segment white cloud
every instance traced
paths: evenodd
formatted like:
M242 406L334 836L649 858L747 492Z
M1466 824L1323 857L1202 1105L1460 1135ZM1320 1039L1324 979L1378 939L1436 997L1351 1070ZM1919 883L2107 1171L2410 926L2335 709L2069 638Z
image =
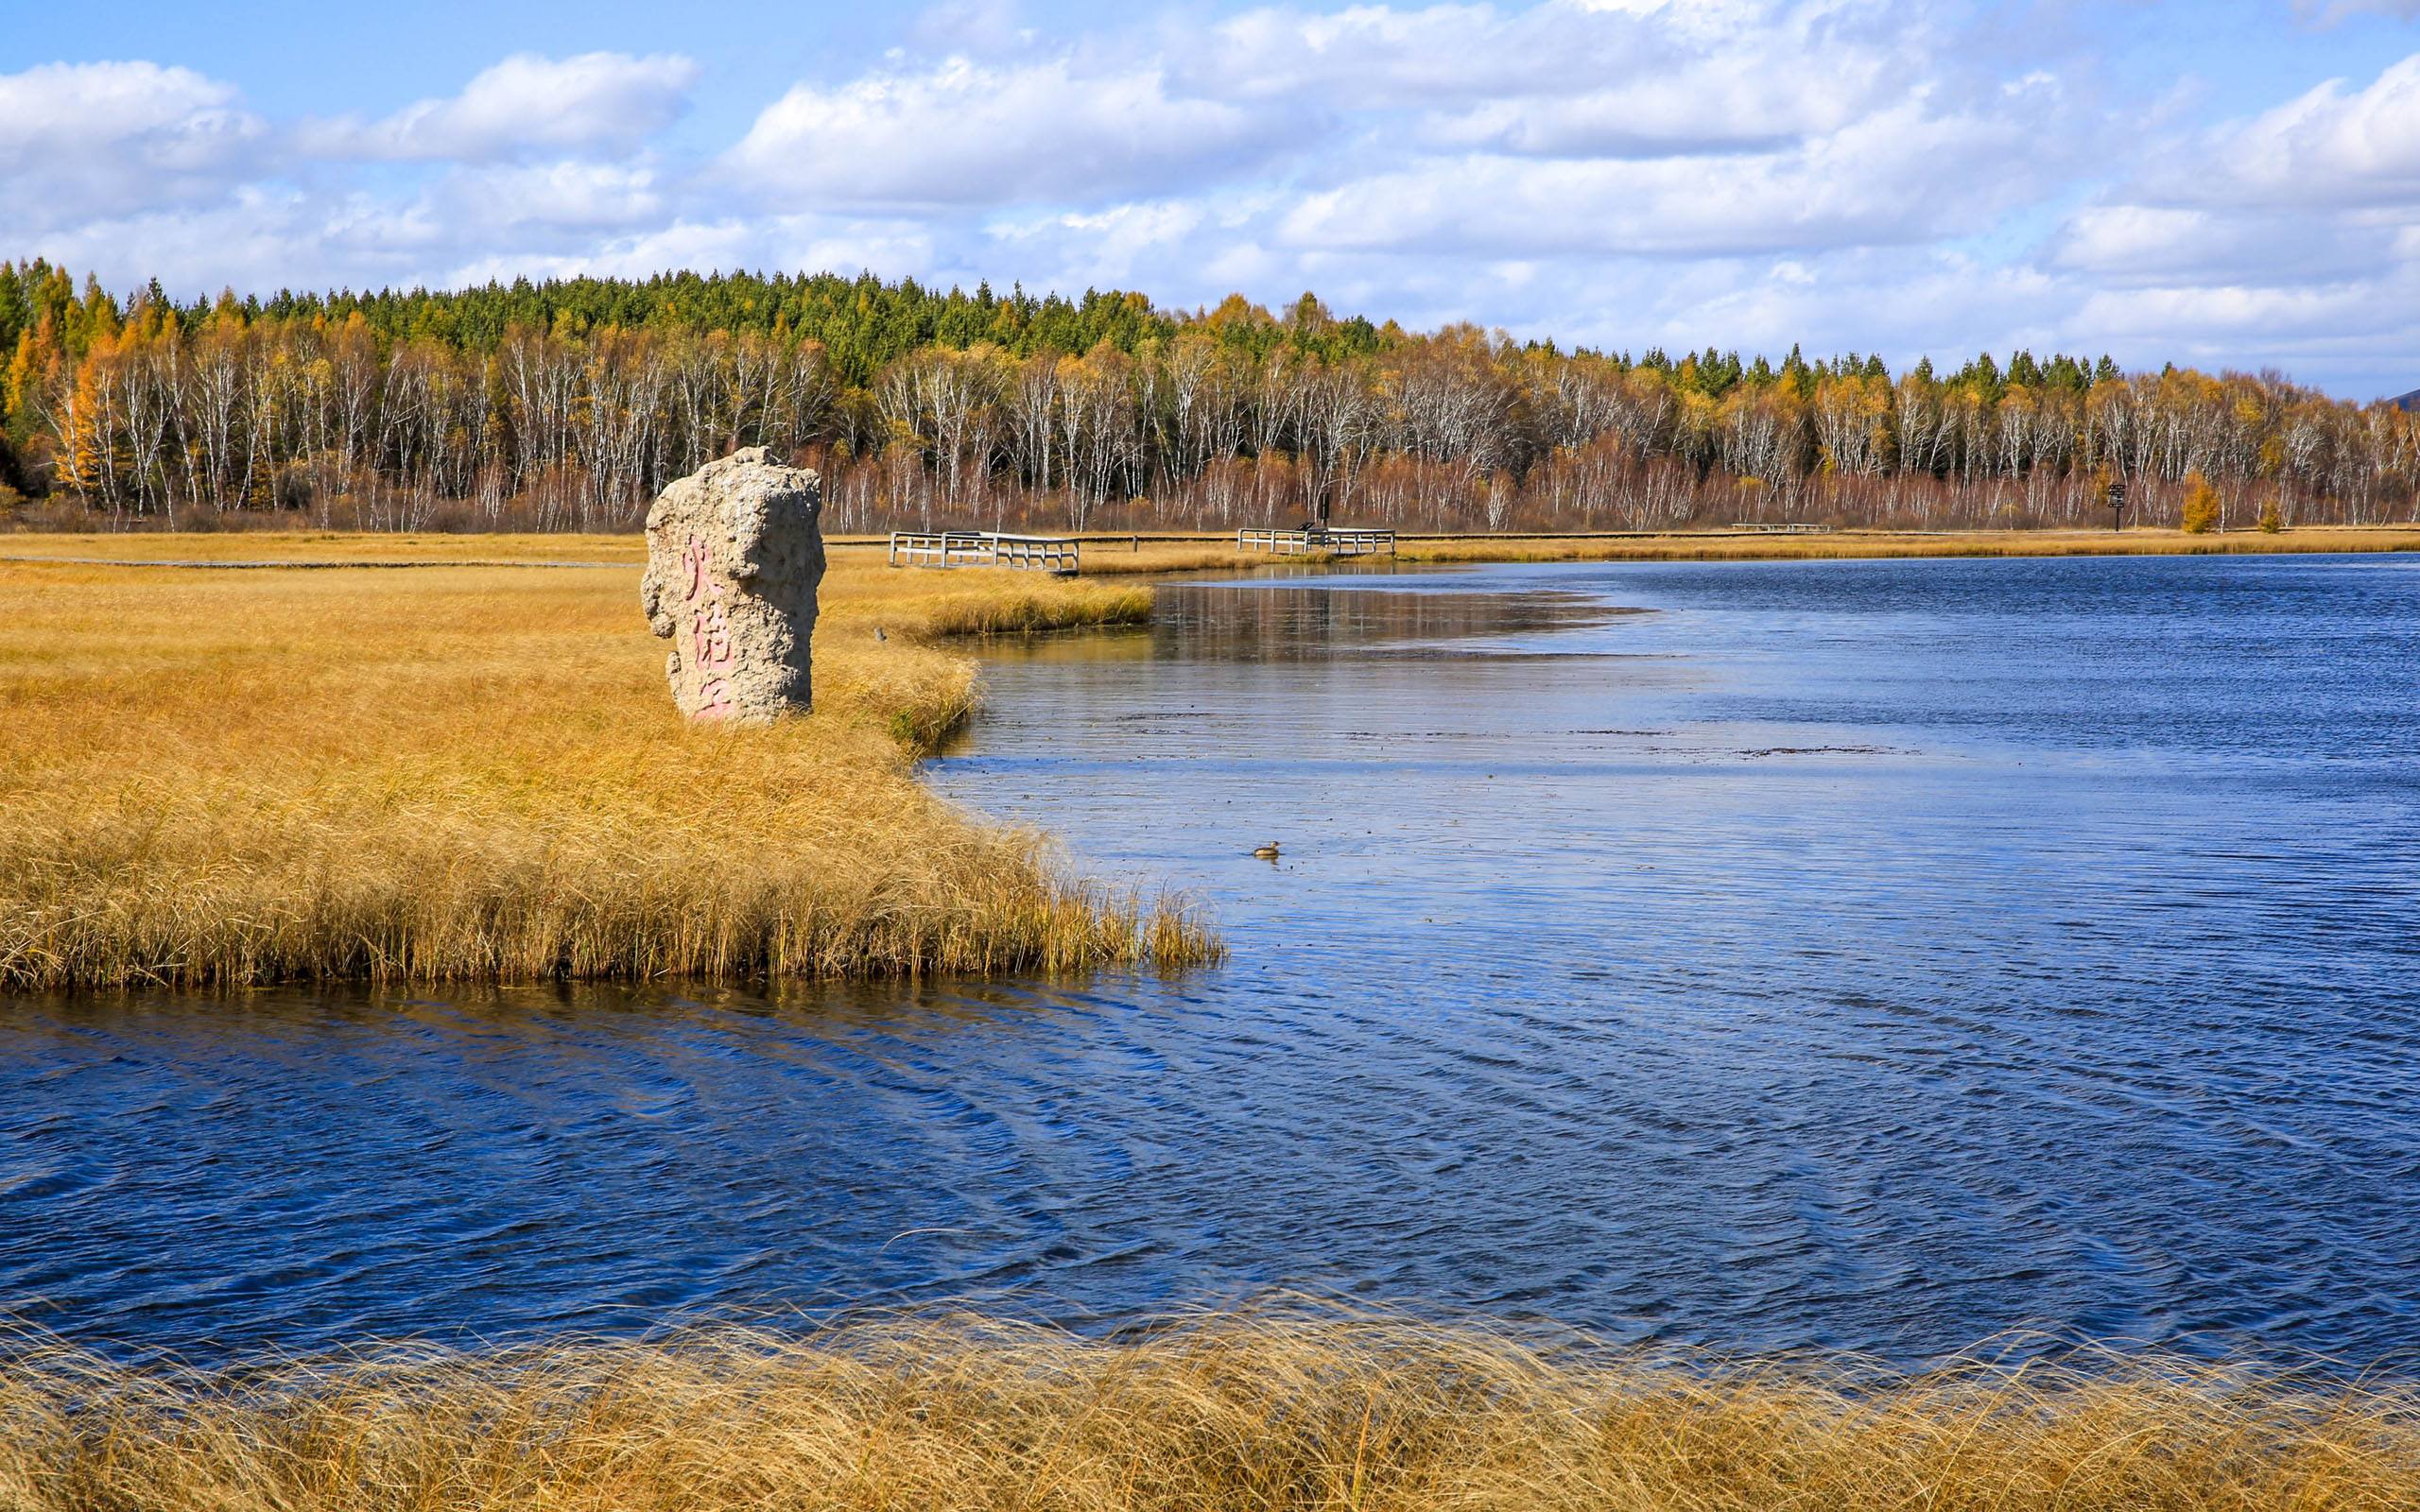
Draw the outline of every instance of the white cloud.
M725 162L729 171L794 205L871 204L994 204L1039 198L1096 202L1153 182L1196 177L1260 156L1282 140L1283 123L1230 103L1174 94L1158 65L1086 66L1066 56L998 68L955 57L925 71L873 74L834 89L801 83L762 112Z
M1424 134L1439 144L1532 155L1608 157L1647 157L1784 146L1803 136L1841 129L1874 106L1885 76L1884 60L1858 56L1819 76L1797 70L1767 72L1754 65L1701 65L1644 76L1616 87L1562 98L1493 100L1432 117Z
M2158 144L2119 181L2069 215L2045 246L2048 263L2076 276L2074 322L2183 361L2238 368L2281 364L2322 378L2358 372L2370 391L2411 387L2411 354L2420 341L2420 276L2411 272L2420 242L2420 54L2388 65L2365 86L2332 79L2256 115Z
M2164 288L2091 294L2077 318L2120 336L2150 336L2159 345L2237 353L2229 366L2244 366L2239 355L2255 343L2265 347L2282 340L2301 348L2324 341L2376 334L2381 322L2377 287L2365 282L2299 288L2267 288L2235 285ZM2408 300L2394 306L2408 313L2394 324L2408 330L2413 323Z
M2340 221L2328 234L2313 236L2304 216L2122 202L2087 206L2071 215L2051 243L2050 255L2055 264L2128 286L2206 279L2278 284L2342 280L2374 271L2396 256L2397 231L2394 226Z
M327 157L386 160L485 162L529 152L631 148L678 118L700 75L698 65L686 58L669 55L632 56L598 51L558 60L528 53L510 57L475 76L459 94L420 101L374 123L343 118L314 123L302 133L306 148Z
M79 272L91 271L118 288L156 276L167 289L184 295L216 293L221 286L266 293L284 287L406 285L428 280L441 266L431 254L441 243L445 229L415 209L360 196L329 197L286 187L246 185L214 204L156 209L90 220L47 233L29 250Z
M2328 206L2420 206L2420 53L2386 67L2369 86L2348 93L2343 79L2333 79L2237 128L2219 132L2204 147L2208 174L2197 174L2188 194L2239 203L2254 198L2276 205Z
M1204 36L1171 38L1167 49L1188 85L1226 98L1313 100L1340 109L1430 112L1449 120L1468 110L1478 129L1517 129L1526 112L1544 110L1539 137L1606 132L1618 139L1766 134L1782 100L1826 112L1824 94L1853 98L1870 90L1886 59L1917 49L1928 33L1918 7L1875 0L1550 0L1529 8L1443 4L1416 9L1360 4L1337 12L1264 7L1220 22ZM1742 112L1766 118L1768 124L1743 132L1724 123L1724 115ZM1640 129L1616 124L1626 106L1649 118Z
M493 228L531 226L599 230L662 222L667 211L667 197L651 166L571 161L551 163L486 166L461 170L441 184L432 197L441 214L450 220Z
M1186 246L1210 217L1204 208L1185 201L1118 205L1100 212L1068 214L1036 220L998 222L988 231L994 244L1045 252L1057 269L1046 281L1072 286L1128 282L1140 273L1156 273L1169 256Z
M1341 109L1399 109L1483 97L1505 90L1533 94L1621 56L1600 31L1591 38L1552 36L1576 12L1561 6L1508 15L1488 5L1438 5L1416 10L1364 4L1333 13L1266 8L1231 17L1174 53L1189 84L1224 96L1243 99L1315 96Z
M55 64L0 77L0 255L49 254L121 286L156 273L180 292L714 268L823 268L1064 289L1120 284L1186 307L1236 291L1275 304L1313 288L1334 306L1421 327L1459 319L1570 342L1878 350L1894 362L2024 344L2237 367L2280 362L2356 392L2411 387L2400 370L2419 342L2420 60L2385 61L2374 77L2238 95L2234 121L2196 127L2208 86L2136 110L2107 85L2090 43L2115 36L2094 8L1997 9L1979 0L1544 0L1314 8L1302 0L1222 17L1171 6L1080 36L1043 33L1015 0L944 0L900 27L901 51L745 101L720 144L671 132L705 75L679 56L513 57L387 118L262 119L230 83L159 63ZM2152 0L2131 14L2171 30L2199 25L2179 0ZM2271 18L2279 46L2321 34Z
M1923 101L1910 101L1786 150L1632 159L1530 159L1484 154L1433 159L1306 197L1284 221L1285 239L1305 247L1590 255L1727 255L1851 245L1901 243L1970 232L2048 186L2047 159L2015 173L2002 168L2027 143L2018 116L1935 115Z
M147 60L45 64L0 77L0 170L9 215L28 229L75 223L87 217L191 200L225 191L241 172L267 132L264 122L241 107L235 87L182 67L164 67Z

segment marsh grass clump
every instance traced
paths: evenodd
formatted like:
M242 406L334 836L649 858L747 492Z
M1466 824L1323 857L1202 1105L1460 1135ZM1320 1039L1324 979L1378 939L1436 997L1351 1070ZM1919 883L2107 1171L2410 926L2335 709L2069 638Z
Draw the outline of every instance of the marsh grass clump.
M407 1352L209 1372L123 1370L50 1343L23 1346L0 1366L0 1503L16 1512L120 1512L164 1507L303 1512L500 1509L600 1512L912 1508L1133 1512L1221 1509L1601 1509L1605 1512L2383 1512L2420 1504L2420 1398L2409 1389L2296 1379L2218 1366L2115 1357L2066 1366L1970 1364L1908 1376L1842 1365L1641 1356L1569 1341L1544 1345L1492 1329L1283 1307L1216 1312L1104 1340L977 1317L856 1322L800 1334L710 1327L642 1342L564 1341L488 1353Z
M977 696L974 662L935 643L948 633L1118 622L1149 613L1148 592L985 572L928 586L846 565L834 570L816 639L816 712L759 731L689 728L671 708L656 644L637 614L634 560L627 571L561 571L513 566L299 572L0 564L0 988L236 985L285 980L901 974L1202 961L1219 947L1189 909L1068 879L1032 835L977 823L918 784L911 765L962 721ZM247 552L343 553L351 544L250 540Z

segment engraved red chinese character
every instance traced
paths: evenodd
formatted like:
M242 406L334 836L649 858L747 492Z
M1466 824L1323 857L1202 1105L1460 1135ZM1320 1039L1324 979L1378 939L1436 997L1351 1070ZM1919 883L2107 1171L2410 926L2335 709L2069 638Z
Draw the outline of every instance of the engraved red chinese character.
M692 633L694 662L700 667L727 666L734 658L720 584L714 584L712 597L706 606L693 610Z

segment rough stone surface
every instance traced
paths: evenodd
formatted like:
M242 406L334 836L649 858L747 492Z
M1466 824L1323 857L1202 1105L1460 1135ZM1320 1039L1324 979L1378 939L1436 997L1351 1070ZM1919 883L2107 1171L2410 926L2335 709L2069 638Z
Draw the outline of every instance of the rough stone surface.
M648 553L641 600L653 632L673 642L666 668L674 699L684 714L695 720L754 723L811 707L810 648L825 559L820 528L820 479L814 472L771 463L760 446L741 450L669 485L649 509L646 526Z

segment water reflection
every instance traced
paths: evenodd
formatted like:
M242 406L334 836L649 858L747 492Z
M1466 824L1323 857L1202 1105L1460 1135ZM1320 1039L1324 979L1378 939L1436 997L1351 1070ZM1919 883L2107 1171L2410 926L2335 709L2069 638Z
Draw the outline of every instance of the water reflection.
M675 1312L963 1297L1092 1323L1275 1284L1574 1321L1621 1335L1743 1347L1852 1346L1916 1361L2015 1324L2371 1364L2394 1358L2420 1308L2420 1002L2413 859L2420 858L2420 574L2288 561L1806 565L1772 569L1531 569L1175 589L1149 635L1048 642L993 662L994 710L935 779L976 806L1047 826L1098 868L1172 877L1219 907L1237 952L1230 967L1178 979L712 991L651 989L15 1003L0 1022L0 1300L83 1340L201 1352L382 1334L646 1327Z
M1383 574L1367 572L1302 583L1272 578L1210 588L1179 584L1161 587L1153 624L1134 628L995 642L986 647L987 661L1021 664L1083 662L1130 663L1156 661L1212 661L1232 663L1355 662L1603 654L1603 649L1572 646L1556 638L1560 633L1604 626L1643 610L1605 602L1589 594L1547 590L1522 593L1422 592L1406 585L1437 578L1412 570ZM1343 580L1355 583L1355 592L1337 592Z

